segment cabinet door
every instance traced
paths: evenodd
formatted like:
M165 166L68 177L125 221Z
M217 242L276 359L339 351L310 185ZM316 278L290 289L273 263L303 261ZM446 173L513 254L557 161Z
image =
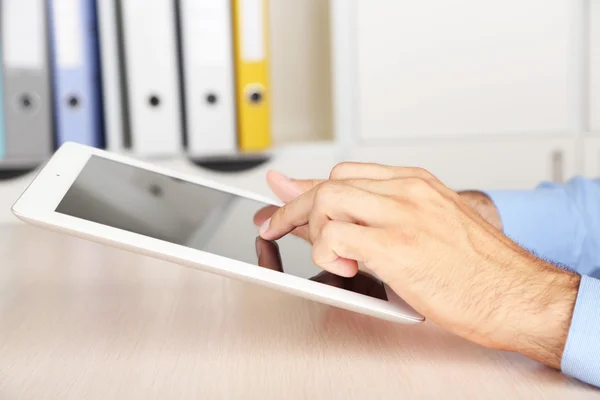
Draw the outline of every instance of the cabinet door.
M456 190L475 189L531 189L543 181L564 181L577 174L577 142L573 139L544 139L546 140L498 141L480 141L476 142L462 141L425 143L391 147L354 147L348 155L347 160L377 163L400 166L417 166L426 168L446 184Z
M589 5L589 41L588 45L589 53L589 64L588 68L589 74L589 122L590 130L596 135L600 135L600 2L596 1L591 1Z
M486 0L480 1L462 0L446 1L373 0L356 2L358 84L357 125L359 137L367 142L402 137L432 137L512 135L569 132L574 132L579 124L580 71L583 55L579 52L583 19L579 0Z
M584 163L583 175L589 178L600 178L600 137L587 137L583 139L583 148L582 150Z

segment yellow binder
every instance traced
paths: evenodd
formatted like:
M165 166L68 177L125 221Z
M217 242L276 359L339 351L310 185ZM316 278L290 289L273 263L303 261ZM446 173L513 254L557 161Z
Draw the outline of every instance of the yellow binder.
M268 62L269 56L268 33L268 0L232 0L233 12L234 51L238 129L238 142L239 148L242 152L247 151L251 152L264 150L270 146L271 140L269 75Z

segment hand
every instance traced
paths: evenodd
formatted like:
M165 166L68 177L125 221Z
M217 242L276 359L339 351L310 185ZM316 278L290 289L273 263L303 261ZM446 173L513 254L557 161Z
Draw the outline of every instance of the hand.
M267 182L274 193L283 201L287 203L303 193L326 180L306 179L291 179L275 171L269 171L267 174ZM502 231L502 224L499 213L491 199L483 192L471 190L471 191L458 192L461 198L493 226ZM273 214L279 208L275 206L268 206L258 211L254 218L255 224L259 226ZM300 227L292 233L307 240L308 231L305 227Z
M267 174L267 182L272 190L282 201L287 203L303 193L309 190L318 184L323 182L323 180L301 180L291 179L275 171L269 171ZM267 206L258 211L254 217L254 222L258 227L273 214L279 207L273 206ZM300 227L292 233L308 241L308 232L306 227Z
M397 168L368 164L343 163L334 168L329 180L318 183L276 211L261 227L260 234L265 240L275 240L292 231L298 232L313 244L313 260L317 265L334 274L347 277L355 275L361 261L415 309L437 324L467 339L488 347L519 352L555 368L559 367L579 284L579 277L535 257L510 240L483 218L460 196L423 169Z

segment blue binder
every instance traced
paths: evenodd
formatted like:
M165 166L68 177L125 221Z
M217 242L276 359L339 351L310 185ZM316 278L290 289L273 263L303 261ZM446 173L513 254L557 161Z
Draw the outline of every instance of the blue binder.
M50 18L54 95L54 108L56 127L56 143L57 147L66 141L70 141L101 148L105 146L103 134L99 49L97 33L97 20L95 0L50 0Z

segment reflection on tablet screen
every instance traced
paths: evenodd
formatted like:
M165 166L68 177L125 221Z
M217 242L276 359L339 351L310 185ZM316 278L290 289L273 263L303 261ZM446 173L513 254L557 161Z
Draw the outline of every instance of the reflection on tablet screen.
M266 204L239 196L96 156L92 156L55 210L60 213L223 256L240 261L388 301L383 283L362 272L352 278L345 278L323 271L312 262L310 243L289 234L276 242L266 241L257 236L258 229L253 222L253 217Z

